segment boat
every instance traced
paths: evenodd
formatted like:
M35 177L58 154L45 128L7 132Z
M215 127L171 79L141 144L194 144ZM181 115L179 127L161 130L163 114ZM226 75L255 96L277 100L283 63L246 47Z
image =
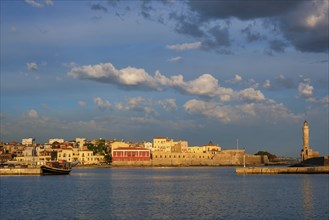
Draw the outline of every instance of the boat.
M48 162L40 167L42 172L42 175L69 175L73 167L79 163L79 161L74 161L76 162L71 163L64 160L61 160L57 161L52 161Z

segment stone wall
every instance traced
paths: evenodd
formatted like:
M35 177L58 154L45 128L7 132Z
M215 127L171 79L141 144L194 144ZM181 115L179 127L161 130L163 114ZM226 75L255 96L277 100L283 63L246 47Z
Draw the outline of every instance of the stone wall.
M41 169L39 168L0 168L0 175L41 175Z
M241 166L245 163L247 165L255 165L253 166L268 164L268 160L267 156L260 156L245 154L243 150L235 151L237 150L231 151L223 151L219 153L215 154L207 153L177 153L157 152L153 152L152 155L151 161L113 161L112 164L114 166Z

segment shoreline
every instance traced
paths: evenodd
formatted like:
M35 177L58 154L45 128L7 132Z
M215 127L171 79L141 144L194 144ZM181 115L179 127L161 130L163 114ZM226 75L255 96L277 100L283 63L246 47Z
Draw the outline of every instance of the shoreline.
M329 174L329 166L315 166L311 167L277 167L273 168L263 167L252 167L240 168L236 168L236 174L243 174L241 175L248 174L297 174Z

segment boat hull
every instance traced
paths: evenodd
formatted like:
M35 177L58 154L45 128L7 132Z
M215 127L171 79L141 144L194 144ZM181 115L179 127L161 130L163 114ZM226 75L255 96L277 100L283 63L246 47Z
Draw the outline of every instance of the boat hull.
M43 175L66 175L70 174L71 170L72 169L64 169L51 167L44 165L41 166L42 174Z

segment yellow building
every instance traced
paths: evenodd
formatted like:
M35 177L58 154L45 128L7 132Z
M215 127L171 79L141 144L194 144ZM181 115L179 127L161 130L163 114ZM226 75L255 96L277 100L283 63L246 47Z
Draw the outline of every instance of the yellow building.
M173 152L178 153L183 152L187 152L188 146L188 142L186 141L176 141L176 143L173 139L162 137L155 137L153 140L153 144L152 151L169 152Z
M93 151L89 150L81 150L83 151L79 151L78 159L82 165L93 164L99 164L99 163L104 161L104 155L93 155Z
M196 146L190 147L188 148L188 152L193 153L208 153L215 154L221 151L221 147L218 145L214 145L211 141L206 145L200 146Z

